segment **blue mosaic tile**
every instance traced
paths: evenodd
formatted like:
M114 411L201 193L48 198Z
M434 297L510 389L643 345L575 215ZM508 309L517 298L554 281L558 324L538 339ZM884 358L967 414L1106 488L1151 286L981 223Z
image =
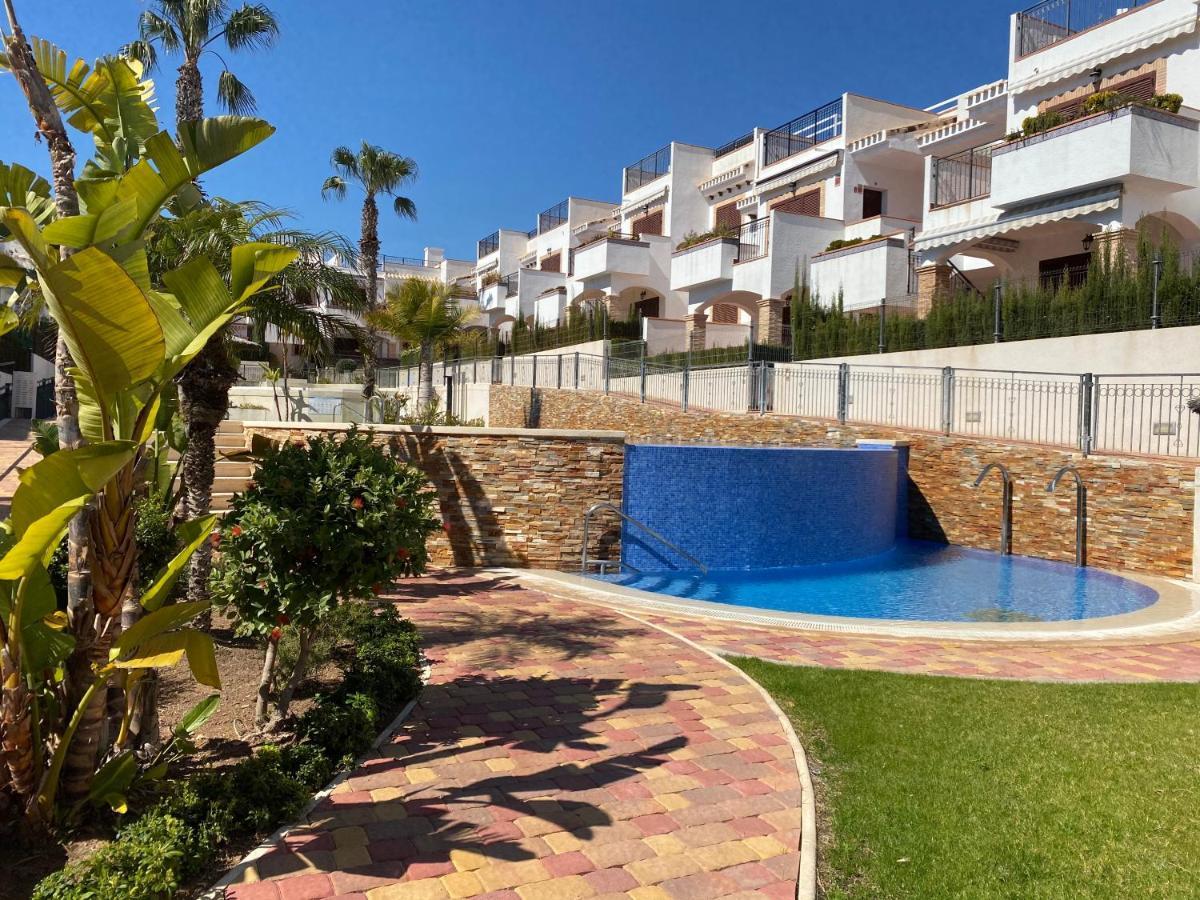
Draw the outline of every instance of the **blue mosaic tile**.
M625 511L714 569L767 568L839 562L886 552L906 530L906 449L844 449L683 445L626 445L623 494ZM622 533L623 560L636 569L655 570L692 567L687 560L627 522Z

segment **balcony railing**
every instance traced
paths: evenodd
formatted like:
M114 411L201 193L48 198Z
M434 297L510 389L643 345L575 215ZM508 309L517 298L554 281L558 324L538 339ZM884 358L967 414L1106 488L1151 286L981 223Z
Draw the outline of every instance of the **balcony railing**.
M417 258L402 256L383 255L379 259L379 266L382 268L388 265L428 268L436 268L439 266L435 263L428 263L422 258Z
M1075 34L1096 26L1136 8L1151 3L1155 0L1047 0L1018 14L1017 19L1017 58L1029 55L1061 41Z
M769 229L770 219L764 218L751 221L741 226L738 236L739 244L737 263L746 262L766 256L768 249Z
M670 172L671 158L671 146L668 145L625 168L624 173L624 192L628 193Z
M568 219L569 200L565 200L539 214L538 221L537 233L545 233L565 223Z
M934 159L932 166L931 208L942 207L990 195L991 189L992 153L994 145L989 145L973 148L948 157Z
M480 259L498 251L499 247L499 232L497 231L489 235L478 241L477 250L477 254Z
M500 279L499 284L505 288L507 297L511 297L516 295L518 291L519 274L514 272Z
M754 133L750 132L720 147L715 151L714 158L719 158L752 143L754 139Z
M763 164L767 166L842 134L843 124L843 101L839 99L801 116L764 134L764 147Z

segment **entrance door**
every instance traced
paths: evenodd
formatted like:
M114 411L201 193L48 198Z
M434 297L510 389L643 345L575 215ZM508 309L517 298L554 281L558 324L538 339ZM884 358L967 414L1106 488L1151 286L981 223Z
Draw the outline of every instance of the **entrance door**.
M882 216L884 212L884 192L879 190L867 188L863 190L863 219L867 219Z

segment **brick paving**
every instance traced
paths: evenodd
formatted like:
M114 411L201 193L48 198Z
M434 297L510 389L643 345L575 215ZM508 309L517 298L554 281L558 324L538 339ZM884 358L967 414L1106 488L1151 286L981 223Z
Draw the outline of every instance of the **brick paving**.
M646 614L641 618L676 632L721 655L754 657L795 665L982 678L1068 682L1200 682L1200 640L1168 640L1156 643L1090 643L1084 642L1008 643L989 641L948 641L904 638L881 638L782 630L707 619Z
M241 900L351 896L374 898L495 898L526 900L629 896L636 898L795 897L799 863L802 794L789 734L756 687L731 668L665 633L619 614L522 587L508 577L435 575L402 585L400 608L422 627L433 675L409 721L278 844L240 873L226 895Z
M41 458L30 451L29 433L30 429L30 420L10 419L0 425L0 518L7 517L11 504L11 499L18 485L19 469L31 465Z

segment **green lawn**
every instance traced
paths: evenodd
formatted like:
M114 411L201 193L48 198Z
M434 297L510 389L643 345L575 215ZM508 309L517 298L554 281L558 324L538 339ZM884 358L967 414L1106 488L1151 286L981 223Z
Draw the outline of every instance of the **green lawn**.
M793 720L818 782L819 876L826 897L848 900L895 898L1200 898L1200 685L1059 685L966 680L780 666L753 660L736 661L771 693Z

